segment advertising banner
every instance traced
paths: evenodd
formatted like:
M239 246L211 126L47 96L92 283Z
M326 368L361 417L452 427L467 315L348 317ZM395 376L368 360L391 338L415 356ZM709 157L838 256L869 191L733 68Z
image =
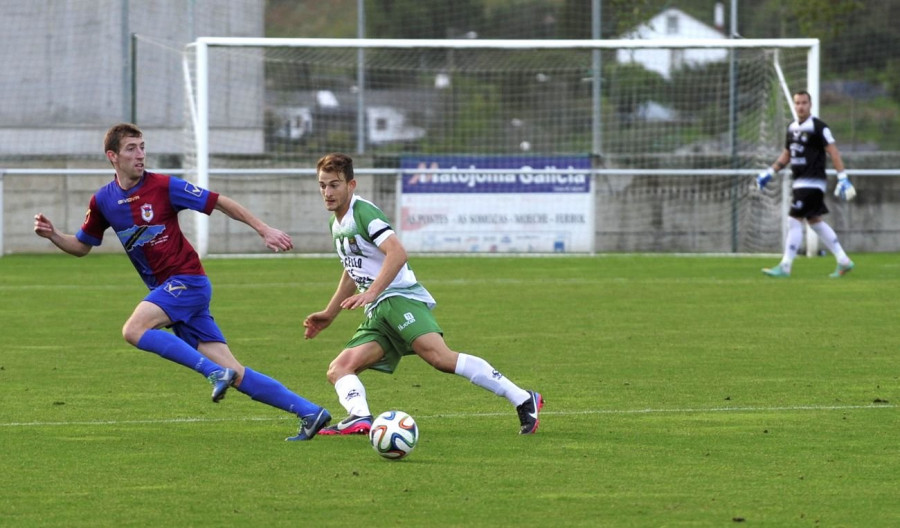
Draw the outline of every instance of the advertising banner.
M594 222L593 194L590 175L580 171L591 168L588 156L409 156L400 160L403 169L427 169L428 172L403 174L398 201L401 237L407 250L415 252L509 252L522 253L589 252L593 250ZM452 172L456 169L467 169L464 173Z

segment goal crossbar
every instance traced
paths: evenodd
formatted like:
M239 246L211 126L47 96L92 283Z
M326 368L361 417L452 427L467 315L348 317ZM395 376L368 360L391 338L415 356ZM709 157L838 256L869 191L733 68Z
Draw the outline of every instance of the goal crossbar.
M689 38L665 39L599 39L537 40L515 39L397 39L307 38L204 37L195 40L196 45L215 46L264 47L395 48L438 48L475 49L574 49L671 48L809 48L817 51L820 45L819 39L809 38L783 39L693 39Z

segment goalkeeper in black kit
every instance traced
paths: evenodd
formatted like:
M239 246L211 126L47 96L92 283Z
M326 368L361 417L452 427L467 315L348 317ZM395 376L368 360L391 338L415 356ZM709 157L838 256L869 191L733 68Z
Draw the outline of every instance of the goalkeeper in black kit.
M827 181L826 172L826 153L830 157L838 178L835 196L848 201L855 197L856 191L847 176L843 162L830 129L822 120L811 115L811 96L806 90L793 93L793 102L796 118L787 128L785 148L772 166L757 176L757 186L761 191L777 172L790 164L793 179L791 204L789 212L789 227L782 259L776 267L762 269L763 274L776 278L788 278L791 273L792 263L796 256L803 237L804 219L834 256L837 262L836 270L828 276L835 278L843 277L854 268L854 264L842 247L835 232L821 217L829 212L824 202Z

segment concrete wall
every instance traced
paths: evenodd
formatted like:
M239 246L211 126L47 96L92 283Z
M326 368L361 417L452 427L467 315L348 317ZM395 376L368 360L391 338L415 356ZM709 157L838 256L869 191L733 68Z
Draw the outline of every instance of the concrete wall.
M595 247L597 252L651 252L732 253L734 241L731 189L721 181L701 182L694 178L599 176L596 185ZM113 177L108 165L98 164L101 175L3 176L4 253L37 253L58 251L52 244L32 234L32 218L36 212L45 212L63 232L74 233L80 226L91 195ZM330 253L332 249L327 227L328 214L323 208L316 180L313 175L281 176L230 176L212 176L210 188L241 201L263 220L290 233L299 253ZM860 195L851 203L840 202L828 195L827 204L831 212L827 217L848 252L900 252L900 178L872 176L854 179ZM743 253L781 253L782 205L775 192L763 197L754 189L751 176L739 185L737 251ZM215 212L210 218L210 253L266 253L258 236L248 227ZM396 187L394 176L368 175L358 168L358 194L379 204L395 223ZM120 244L108 231L103 245L94 251L121 252ZM182 225L189 237L194 234L193 212L183 212Z

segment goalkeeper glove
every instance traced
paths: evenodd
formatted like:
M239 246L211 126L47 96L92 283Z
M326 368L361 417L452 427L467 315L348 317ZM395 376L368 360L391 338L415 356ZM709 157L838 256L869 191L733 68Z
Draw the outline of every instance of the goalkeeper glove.
M760 191L765 188L767 184L772 178L774 174L771 167L764 171L759 173L756 180L757 186Z
M846 172L840 172L837 174L838 180L834 195L846 201L852 200L855 196L856 192L854 187L848 178Z

